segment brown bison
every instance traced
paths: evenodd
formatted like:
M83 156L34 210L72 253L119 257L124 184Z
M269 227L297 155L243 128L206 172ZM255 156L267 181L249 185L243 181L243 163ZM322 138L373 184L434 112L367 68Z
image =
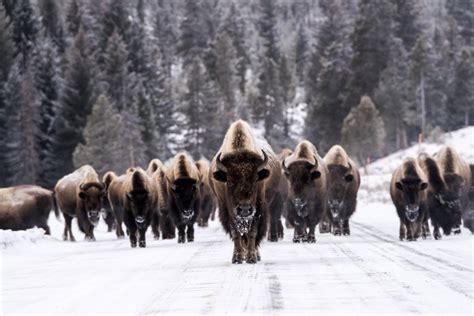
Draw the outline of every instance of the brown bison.
M112 210L107 194L104 196L103 207L104 211L102 214L102 216L108 228L108 232L112 232L115 228L115 217ZM107 193L111 182L117 177L115 173L111 171L109 171L104 174L102 178L102 182L104 183L106 191Z
M469 207L463 213L463 226L467 228L474 234L474 180L473 182L474 176L474 165L470 163L469 168L470 166L471 178L471 185L469 191Z
M54 210L56 217L59 218L59 212L56 205L53 192L34 185L23 185L12 187L0 189L0 229L23 230L35 227L43 228L46 234L50 235L50 227L46 224L51 210Z
M157 169L155 170L152 176L157 188L159 203L159 210L158 214L155 212L152 219L152 228L155 239L159 239L160 233L161 232L162 239L175 239L175 234L176 228L171 218L169 210L168 193L168 183L166 179L166 174L167 170L166 166L162 165Z
M428 197L429 214L434 227L433 234L435 239L440 239L441 235L439 231L440 226L445 234L449 236L452 230L456 234L460 233L462 213L468 206L468 192L471 181L469 168L468 164L464 162L454 149L448 146L444 146L436 154L434 158L430 157L424 153L419 156L419 163L427 176L429 184Z
M109 187L109 198L112 208L117 219L117 235L120 237L124 235L121 227L121 219L125 223L129 235L131 247L137 247L137 234L139 247L146 247L145 233L151 223L153 213L158 207L158 200L157 191L154 180L148 176L145 171L140 168L134 168L132 173L131 171L113 180Z
M201 178L200 184L201 188L201 201L199 215L197 222L199 227L208 227L208 222L212 212L216 208L215 204L215 200L213 195L211 191L209 180L209 163L205 160L201 159L196 162L196 166L200 174Z
M222 145L218 152L211 162L210 171L211 186L217 198L219 209L219 217L224 229L232 237L234 244L232 263L242 263L244 259L248 263L256 263L260 258L258 248L261 240L265 237L268 223L268 206L273 199L278 189L278 185L281 174L278 161L270 146L263 140L256 139L249 125L244 121L240 120L232 123L226 134Z
M328 204L326 213L332 224L334 235L350 235L350 231L349 220L355 211L357 203L357 195L360 185L360 174L354 163L349 157L344 149L338 145L333 145L324 157L324 162L328 170L327 195Z
M288 194L288 183L283 174L283 170L284 169L280 168L280 172L281 176L278 185L278 189L276 192L272 202L271 203L269 209L270 214L268 235L268 241L275 242L284 237L284 231L283 226L281 220L282 215L287 219L286 212L286 206ZM277 159L281 167L282 163L288 156L292 154L292 149L284 149L277 155ZM286 221L287 226L290 224Z
M99 181L99 178L95 170L90 165L85 165L76 170L72 173L61 178L57 183L54 190L58 205L65 219L65 226L63 236L64 241L68 239L68 232L70 241L75 241L71 228L71 222L73 217L77 218L79 229L85 233L86 240L95 241L93 230L98 223L100 218L100 214L102 210L105 193L105 185Z
M173 159L172 163L166 174L168 193L168 203L170 216L178 230L178 243L185 243L186 238L188 242L194 242L194 224L199 216L200 204L200 174L193 160L186 153L178 153Z
M302 241L312 243L316 242L315 233L315 227L320 221L326 209L327 201L327 167L314 146L311 142L305 140L298 144L293 154L289 156L284 160L282 165L285 176L289 183L289 189L287 206L288 218L291 225L295 227L294 233L293 242L297 243Z
M400 240L406 239L410 241L416 241L421 234L424 240L429 235L428 214L427 190L428 185L426 177L424 173L419 166L417 160L408 157L393 173L390 186L390 194L400 220L400 225L399 236Z

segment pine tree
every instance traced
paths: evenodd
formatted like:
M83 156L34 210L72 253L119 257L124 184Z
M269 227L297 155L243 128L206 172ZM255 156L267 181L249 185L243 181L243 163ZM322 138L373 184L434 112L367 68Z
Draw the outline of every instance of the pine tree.
M285 55L282 55L280 61L279 73L279 77L281 92L281 99L283 106L283 127L284 145L283 143L279 146L286 147L293 147L294 144L289 143L290 135L290 129L293 118L293 105L295 86L294 82L293 73L291 69L288 61Z
M472 49L474 49L474 28L473 24L474 18L474 6L472 0L446 0L445 4L449 15L453 16L456 21L458 31L462 37L466 45Z
M315 143L320 151L325 152L334 144L340 143L342 124L350 109L344 102L346 94L345 87L348 83L350 75L350 62L351 54L346 14L339 0L326 4L324 11L327 15L326 19L320 29L315 51L313 54L311 68L317 74L317 78L308 77L307 84L307 97L308 111L305 124L305 137Z
M383 121L379 113L369 96L363 96L358 106L353 108L344 120L342 131L342 144L347 150L350 156L356 157L360 164L364 164L367 157L376 158L381 156L383 148L385 136L385 130Z
M390 40L392 35L394 9L392 3L387 0L381 0L376 2L368 0L361 0L359 3L359 15L355 23L355 28L352 37L352 41L353 57L351 62L352 76L347 88L348 95L346 99L346 106L350 108L358 103L362 95L373 95L374 91L378 85L381 73L385 68L388 61Z
M46 170L47 178L45 180L51 188L57 180L74 169L73 160L73 153L78 143L83 142L83 130L86 124L87 116L91 113L92 107L95 101L95 94L96 83L93 62L92 63L90 52L86 44L86 38L83 29L81 28L75 39L74 45L70 49L68 59L68 64L65 75L65 81L64 90L59 101L55 119L52 126L51 149L50 155L47 159L47 165L51 166L51 170Z
M420 34L421 29L418 20L420 12L415 1L395 0L395 12L394 16L395 26L395 36L402 39L405 49L408 53L413 48Z
M93 108L92 113L88 116L87 123L84 129L84 143L79 143L74 152L73 157L75 169L87 163L92 165L99 174L103 174L108 171L112 170L119 173L124 172L131 165L127 164L129 155L124 150L122 143L122 134L123 130L122 119L119 113L113 107L105 95L100 95L97 100Z
M140 124L140 120L136 103L133 103L120 113L122 118L122 124L123 128L121 132L121 145L124 151L122 158L128 166L140 166L144 167L148 162L145 151L146 151L146 146L142 138L142 127Z
M46 158L50 155L51 145L51 133L52 123L55 117L55 112L62 89L62 80L60 71L61 69L57 50L49 38L45 38L37 47L33 59L34 84L39 97L39 124L37 137L38 149L38 157L42 166L46 167L42 169L42 172L39 176L38 183L43 186L47 186L49 184L43 180L48 177L43 173L54 166L46 166L48 162Z
M4 94L6 107L5 112L7 116L6 125L5 146L3 149L4 153L5 179L5 184L9 186L24 184L35 184L40 173L40 166L37 153L37 149L38 103L36 97L36 92L33 86L33 80L28 66L23 65L20 67L19 62L23 60L22 56L18 56L17 61L11 69L7 83L4 88Z
M139 82L138 87L138 91L136 96L136 100L138 107L138 111L139 123L141 127L141 136L143 141L145 145L145 156L147 162L155 158L159 157L159 137L156 126L154 109L150 101L150 96L147 94L144 82Z
M467 49L464 49L461 53L460 59L456 66L454 80L452 84L452 91L450 94L447 104L448 104L449 122L451 126L457 126L457 127L470 125L474 114L474 60L473 53Z
M19 2L15 4L15 8L11 17L12 25L12 39L16 46L16 56L22 56L23 60L23 65L27 65L27 63L35 45L37 36L38 36L40 26L39 25L38 19L29 0L19 0Z
M131 92L127 88L130 84L129 66L128 57L129 55L122 37L116 32L114 32L108 41L108 45L104 60L105 60L103 79L107 86L107 95L110 101L115 105L119 112L123 110L127 105L127 101Z
M375 93L375 101L381 108L381 112L384 119L387 135L387 149L393 151L408 147L410 139L416 139L416 135L409 135L410 127L418 133L420 132L419 125L420 119L415 107L412 96L412 89L410 87L410 77L408 61L408 54L405 49L402 40L398 39L394 39L391 46L391 53L387 68L383 71L379 85Z
M295 66L296 76L299 85L303 84L306 80L306 70L307 66L309 49L308 48L308 39L306 34L305 29L301 24L298 28L298 31L296 39L295 52Z
M81 9L79 6L78 0L71 0L67 8L66 19L66 28L70 36L75 37L79 31L82 21L81 23L82 16Z
M41 0L39 3L39 7L42 15L42 19L41 19L45 36L50 38L55 45L59 53L59 54L63 54L65 50L65 41L63 25L57 2L54 0Z

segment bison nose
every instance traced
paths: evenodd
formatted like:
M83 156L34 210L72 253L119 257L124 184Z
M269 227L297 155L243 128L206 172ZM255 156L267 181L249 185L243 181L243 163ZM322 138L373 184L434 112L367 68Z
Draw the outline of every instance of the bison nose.
M139 224L143 224L145 222L145 218L142 216L136 216L135 219L136 223Z
M237 215L243 217L247 217L251 215L253 210L252 206L247 204L243 204L245 205L239 205L237 208Z
M300 198L295 198L293 201L293 203L295 207L295 208L300 209L301 209L305 206L306 206L307 202Z

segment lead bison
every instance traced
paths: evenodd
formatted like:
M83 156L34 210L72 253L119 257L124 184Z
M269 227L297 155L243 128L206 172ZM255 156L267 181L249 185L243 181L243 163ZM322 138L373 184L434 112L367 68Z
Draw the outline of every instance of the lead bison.
M109 190L109 199L113 210L117 219L117 228L121 228L121 224L120 220L122 219L126 226L129 234L130 244L133 249L137 246L137 236L138 238L138 246L142 248L146 247L146 243L145 234L152 221L152 215L158 207L158 201L157 190L153 179L149 177L145 171L140 168L134 168L120 177L114 179L110 185ZM123 236L123 231L119 234L119 237Z
M434 158L424 154L419 155L419 162L428 178L429 183L428 198L429 214L434 227L433 234L435 239L440 239L441 235L438 228L442 227L444 234L449 235L452 231L456 234L460 233L461 220L463 210L468 208L468 193L471 180L469 168L468 164L464 162L454 149L448 146L443 146L436 154Z
M400 220L399 238L402 240L406 239L410 241L416 241L421 235L424 240L429 235L428 214L427 190L428 185L426 176L419 166L417 160L408 157L393 173L390 186L390 194Z
M294 233L293 242L308 242L312 243L316 242L315 233L315 227L319 223L325 212L327 203L327 184L328 170L323 160L319 155L314 145L310 142L306 140L299 143L293 153L284 160L282 165L285 176L289 183L289 190L287 206L288 212L287 216L290 223L295 228Z
M47 223L48 218L51 210L54 210L56 217L59 218L59 212L56 206L53 192L34 185L23 185L19 186L11 187L0 189L0 229L23 230L35 227L43 228L46 234L50 235L50 229Z
M332 225L334 235L350 235L350 229L349 220L355 211L357 203L357 195L360 185L360 174L354 163L349 157L344 149L338 145L333 145L324 157L324 161L328 169L328 196L327 215Z
M91 241L95 241L94 232L94 227L98 224L105 194L105 185L101 183L95 170L90 165L85 165L76 170L72 173L61 178L57 183L54 190L58 205L65 219L65 226L63 236L63 240L68 240L68 232L70 241L75 241L71 227L72 218L76 216L79 228L85 235L85 239Z
M200 184L201 188L201 199L199 215L198 220L198 226L203 227L208 227L209 219L211 215L215 208L215 202L213 194L212 194L209 182L209 164L207 160L201 159L196 162L196 166L200 174L201 178Z
M255 137L249 125L244 121L240 120L232 123L226 134L222 145L211 162L210 171L211 187L217 198L219 209L219 218L224 229L231 237L234 243L234 248L232 258L232 263L242 263L244 259L248 263L256 263L260 258L258 249L261 241L266 234L269 214L268 207L278 189L278 184L280 176L280 166L272 149L266 142Z
M168 191L168 202L170 215L174 223L178 230L178 243L185 243L186 238L188 242L194 242L194 224L199 216L200 204L200 174L192 159L186 153L178 153L174 158L170 167L167 171L166 175Z

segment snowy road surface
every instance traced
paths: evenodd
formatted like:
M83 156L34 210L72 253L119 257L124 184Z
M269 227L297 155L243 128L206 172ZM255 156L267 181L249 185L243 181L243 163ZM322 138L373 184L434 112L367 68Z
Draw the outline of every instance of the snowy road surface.
M35 242L12 240L1 248L1 297L0 314L34 313L59 314L113 313L140 314L208 313L215 314L267 313L278 314L309 313L314 314L351 313L423 313L456 313L473 314L473 236L465 229L461 235L445 237L440 241L399 242L397 238L398 220L392 206L388 204L360 205L354 218L351 237L337 237L329 235L317 235L317 244L295 244L291 242L292 230L286 230L285 241L277 243L265 242L262 247L262 261L255 265L234 265L230 264L232 245L216 221L207 229L197 229L195 243L179 245L175 241L153 241L148 234L148 247L144 249L131 249L127 240L116 240L114 234L105 232L105 225L98 228L97 243L83 242L83 235L75 230L78 243L61 242L62 225L51 215L52 237L41 238Z

